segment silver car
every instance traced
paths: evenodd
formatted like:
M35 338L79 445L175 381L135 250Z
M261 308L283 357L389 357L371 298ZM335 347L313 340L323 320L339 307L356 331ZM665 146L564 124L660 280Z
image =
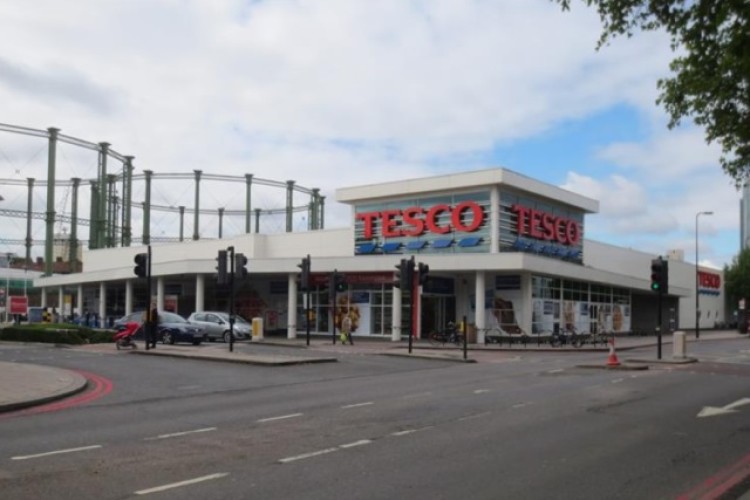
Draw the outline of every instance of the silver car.
M188 318L188 322L198 325L203 329L205 338L210 341L214 341L220 339L228 343L230 339L230 331L229 314L225 312L215 311L193 312ZM233 331L235 340L243 340L251 337L251 324L239 315L235 315L235 321Z

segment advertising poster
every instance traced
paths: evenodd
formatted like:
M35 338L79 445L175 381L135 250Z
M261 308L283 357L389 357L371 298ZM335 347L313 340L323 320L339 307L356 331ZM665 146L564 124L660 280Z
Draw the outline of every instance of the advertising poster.
M522 333L518 320L522 311L521 309L522 299L520 290L503 290L501 291L495 291L490 300L486 301L485 323L490 330L495 329L499 329L505 333Z
M371 322L370 292L352 292L351 294L338 296L334 317L334 322L338 331L341 327L343 318L348 315L351 320L352 334L367 335L371 334L370 328Z

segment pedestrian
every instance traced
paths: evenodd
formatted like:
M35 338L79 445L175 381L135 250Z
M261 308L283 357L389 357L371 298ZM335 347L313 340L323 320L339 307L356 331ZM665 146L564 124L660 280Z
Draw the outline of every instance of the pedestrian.
M348 341L353 346L352 334L351 336L352 321L348 311L342 319L341 330L341 341L343 346Z
M152 303L150 309L144 312L143 321L146 334L145 336L147 347L149 343L152 348L156 348L156 343L158 319L158 312L156 303Z

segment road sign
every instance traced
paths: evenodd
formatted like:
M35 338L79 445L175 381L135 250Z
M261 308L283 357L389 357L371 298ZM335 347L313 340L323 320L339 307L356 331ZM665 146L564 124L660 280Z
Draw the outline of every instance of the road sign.
M24 296L10 296L9 311L10 314L15 314L26 315L28 310L28 297Z

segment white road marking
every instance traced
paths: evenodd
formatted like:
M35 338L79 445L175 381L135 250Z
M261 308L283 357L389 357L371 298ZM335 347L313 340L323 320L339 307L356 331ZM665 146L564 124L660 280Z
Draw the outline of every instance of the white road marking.
M459 418L458 421L463 421L470 420L483 417L488 415L492 412L487 411L487 412L478 413L478 414L469 415L462 417Z
M392 436L402 436L417 432L417 429L409 429L411 430L407 430L399 431L391 433Z
M187 431L165 434L159 435L155 437L149 437L143 439L145 440L152 440L163 439L182 436L191 434L207 432L214 431L218 429L215 427L208 427L210 428L205 428Z
M93 445L89 446L67 449L59 450L31 455L11 457L12 460L23 460L42 457L59 454L69 453L81 451L85 451L95 449L102 448L102 445Z
M490 390L488 389L476 389L478 390L474 390L474 394L480 394L488 392L490 392Z
M370 444L372 441L368 439L365 439L346 444L340 445L339 448L345 449Z
M340 450L337 446L333 448L329 448L307 453L295 456L283 458L278 461L281 463L289 463L295 461L313 457L333 452Z
M402 396L402 399L408 399L422 397L433 395L431 391L426 391L428 392L419 393L408 395Z
M261 423L274 421L292 418L298 417L304 415L301 413L296 413L292 414L289 414L275 417L271 417L257 420L257 422Z
M148 489L140 490L133 493L137 495L142 495L159 492L175 488L189 485L205 481L222 478L228 475L228 473L217 473L200 477L183 481L160 486Z
M526 406L532 404L531 402L522 402L524 403L519 403L512 405L512 408L521 408Z
M341 406L341 409L347 409L372 405L375 403L373 402L362 402L364 403L360 403L354 404Z
M614 384L616 383L619 383L625 380L622 378L618 378L620 379L615 379L610 382Z
M564 369L553 369L551 370L550 370L546 373L559 373L564 371Z

